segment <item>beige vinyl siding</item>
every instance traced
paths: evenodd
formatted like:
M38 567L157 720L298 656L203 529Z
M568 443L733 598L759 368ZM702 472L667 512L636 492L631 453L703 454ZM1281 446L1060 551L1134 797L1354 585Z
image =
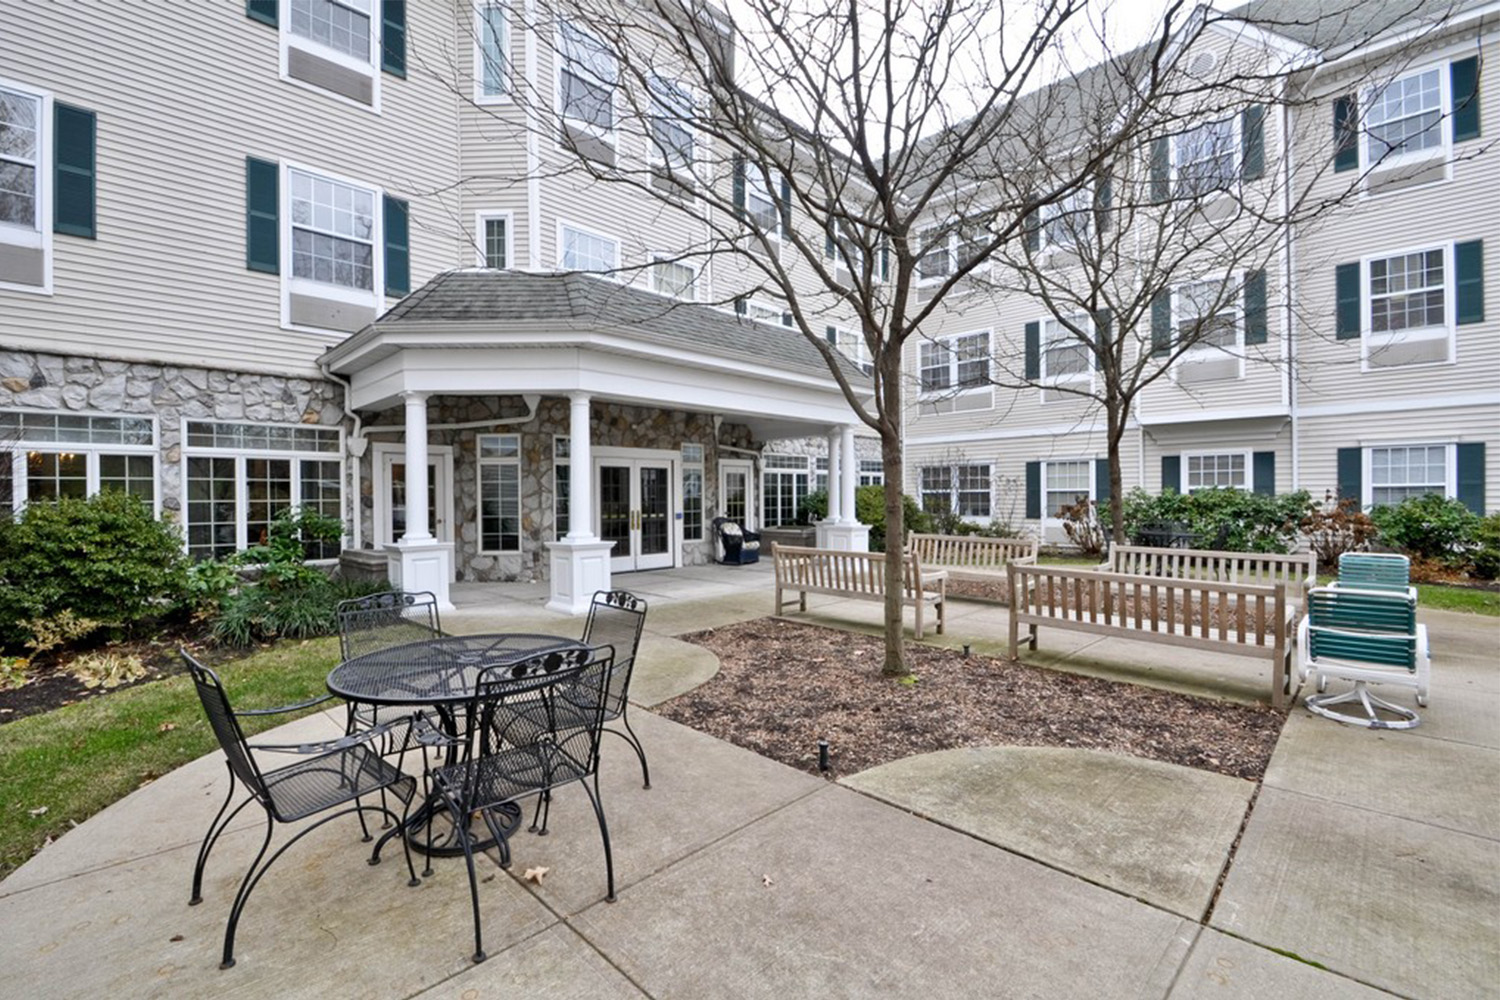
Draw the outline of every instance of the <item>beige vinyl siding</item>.
M283 373L314 374L314 358L344 335L281 330L281 278L245 268L245 157L286 160L379 187L411 202L411 276L414 289L433 273L457 262L452 218L457 199L417 197L414 192L446 188L457 175L455 104L445 88L416 69L403 81L386 73L381 82L381 115L278 78L278 31L246 17L241 3L142 8L129 15L111 5L21 5L7 9L7 29L0 37L0 63L5 73L97 114L97 241L58 236L54 242L54 296L0 291L6 346L118 358ZM451 35L450 11L441 5L409 5L408 46Z
M1271 451L1275 453L1275 493L1280 494L1293 490L1290 419L1284 416L1264 419L1147 427L1143 437L1145 445L1142 485L1149 493L1158 494L1163 490L1161 457L1170 455L1250 453ZM1247 466L1247 487L1255 486L1252 466ZM1184 458L1182 469L1186 477L1186 462Z
M1500 510L1500 401L1488 405L1459 407L1453 406L1420 410L1380 411L1372 407L1369 412L1323 417L1302 417L1299 423L1300 473L1302 487L1317 497L1337 488L1337 452L1339 448L1413 444L1441 444L1480 442L1485 444L1485 497L1488 511Z

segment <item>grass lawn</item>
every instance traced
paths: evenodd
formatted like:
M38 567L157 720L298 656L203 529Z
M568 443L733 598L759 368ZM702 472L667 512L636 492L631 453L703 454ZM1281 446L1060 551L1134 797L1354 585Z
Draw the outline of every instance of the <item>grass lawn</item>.
M184 674L115 692L0 726L0 789L5 789L0 810L0 879L9 874L44 844L140 786L214 749L217 745L188 675ZM287 641L216 668L235 707L252 708L294 703L326 692L325 677L338 661L338 639ZM247 736L275 726L298 716L291 714L243 720ZM33 817L30 812L44 807L45 813Z
M1494 616L1500 616L1500 591L1479 589L1441 584L1416 584L1419 607ZM1318 584L1326 584L1336 580L1336 575L1325 574L1318 577Z

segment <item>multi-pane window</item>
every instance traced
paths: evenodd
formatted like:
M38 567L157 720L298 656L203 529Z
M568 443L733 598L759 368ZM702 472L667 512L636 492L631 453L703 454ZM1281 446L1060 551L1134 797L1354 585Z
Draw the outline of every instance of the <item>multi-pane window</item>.
M1228 488L1248 489L1249 485L1247 477L1246 455L1241 452L1220 454L1188 455L1185 461L1185 476L1183 487L1189 493L1199 489Z
M109 488L129 493L152 505L155 501L155 428L151 418L8 411L0 411L0 440L6 447L0 450L0 474L10 486L5 497L0 499L0 511L29 501L55 500L60 497L84 497Z
M683 531L685 540L692 541L701 539L704 531L704 493L705 473L704 466L705 456L703 444L687 443L682 446L683 473Z
M267 541L272 522L281 511L296 506L337 519L342 519L344 472L341 435L337 428L189 421L185 448L188 552L196 558L217 558ZM338 556L339 543L307 543L308 558L332 558Z
M694 163L693 103L689 92L671 81L655 77L650 80L651 102L651 157L653 162L662 164L672 171L687 174Z
M314 41L346 56L362 62L370 62L371 19L368 0L291 0L289 29L292 34Z
M1088 240L1092 231L1093 219L1093 196L1089 189L1081 189L1044 208L1042 230L1046 245L1064 248L1071 247Z
M869 348L862 334L857 331L829 326L827 334L828 342L866 374L873 373L873 364Z
M659 255L654 258L651 270L651 278L653 290L660 294L689 301L697 299L697 269L690 264L667 256Z
M613 99L618 73L615 58L596 37L570 22L564 21L559 26L560 53L559 68L560 111L565 121L602 135L612 134L616 125Z
M509 250L509 218L504 216L481 218L483 261L486 268L502 270L508 268Z
M478 435L479 477L479 548L481 552L520 552L520 435Z
M825 456L814 458L813 490L826 492L829 488L829 459Z
M926 249L918 262L918 277L920 282L936 283L965 268L984 254L988 247L990 236L985 219L981 216L962 220L945 231L941 226L926 229L921 236Z
M1375 332L1388 332L1442 326L1446 324L1444 254L1441 248L1369 261L1371 329Z
M478 24L477 46L479 65L477 74L480 98L492 98L503 97L509 93L510 67L509 50L510 38L505 6L497 3L483 3L477 8Z
M560 436L554 438L554 531L556 539L561 539L570 531L570 438Z
M793 318L790 312L777 306L752 300L745 303L742 312L747 318L760 322L789 327L793 325Z
M804 456L768 454L763 457L763 523L767 526L792 525L796 523L800 503L810 490L808 459Z
M1090 480L1093 463L1087 460L1051 461L1044 463L1044 502L1043 513L1045 518L1058 518L1063 511L1092 496Z
M1371 503L1376 504L1397 504L1409 498L1422 496L1430 493L1444 496L1448 493L1447 446L1443 445L1372 447L1369 452L1371 492Z
M1085 313L1069 317L1067 324L1056 318L1045 319L1042 323L1042 378L1048 381L1071 381L1089 378L1091 352L1089 346L1080 339L1074 330L1088 330L1089 318Z
M291 168L288 172L292 226L292 277L349 288L369 291L374 289L375 195L373 191Z
M989 336L986 332L955 336L921 343L919 351L919 375L922 392L936 392L985 386L989 378Z
M564 270L592 272L611 272L617 268L619 245L616 240L602 236L568 225L562 225L560 235L560 251L561 265Z
M836 219L831 222L831 231L829 240L825 247L825 257L834 261L836 265L857 274L863 272L864 248L851 232L847 224Z
M958 464L949 466L924 466L919 469L919 483L923 510L935 513L949 511L964 517L989 517L991 510L991 487L990 466L986 464Z
M1207 123L1175 137L1176 194L1181 197L1196 197L1230 187L1236 179L1238 171L1235 129L1233 119Z
M780 236L782 217L779 199L769 186L766 174L759 166L747 163L744 169L745 181L745 199L744 210L749 221L760 231L770 236Z
M40 135L42 101L37 97L0 88L0 225L10 225L30 229L37 229L38 183L42 153Z
M1199 281L1179 286L1176 293L1176 318L1179 343L1202 347L1234 348L1238 342L1237 301L1238 297L1231 285L1222 281Z
M1365 132L1367 136L1367 160L1373 163L1390 156L1443 146L1441 84L1441 73L1437 67L1400 78L1375 91L1368 97L1365 115Z
M862 486L873 485L882 485L884 481L883 462L878 460L860 460L858 464L858 485Z

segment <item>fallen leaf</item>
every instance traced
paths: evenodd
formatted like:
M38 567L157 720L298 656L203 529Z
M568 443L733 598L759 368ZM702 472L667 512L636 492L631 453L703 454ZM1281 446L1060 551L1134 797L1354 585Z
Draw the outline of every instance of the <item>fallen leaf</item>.
M164 722L158 727L158 731L163 733L172 731L176 729L177 725L171 722Z
M48 806L42 806L29 810L28 814L33 817L39 817L45 815L48 811Z
M523 875L523 880L541 884L544 877L552 870L548 867L536 867L526 869Z
M169 940L172 942L180 942L184 940L184 936L181 934L177 934L172 936Z
M768 875L763 874L762 879L762 883L764 887L771 887L775 884L773 879Z

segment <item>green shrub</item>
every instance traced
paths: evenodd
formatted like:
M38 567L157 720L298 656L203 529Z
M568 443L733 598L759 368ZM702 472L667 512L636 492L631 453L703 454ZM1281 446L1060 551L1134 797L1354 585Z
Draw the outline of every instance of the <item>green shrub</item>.
M157 519L148 505L136 497L109 489L87 499L70 498L29 504L18 520L0 519L0 641L14 646L35 637L21 625L22 621L50 618L64 611L125 631L178 607L187 595L187 563L176 527Z
M803 497L798 506L797 518L799 524L808 525L826 518L828 509L828 493L826 489L818 489L810 492Z
M857 488L855 495L855 513L858 520L870 526L870 551L886 551L885 493L886 487L882 485L868 485ZM930 521L911 496L902 494L904 535L932 530Z
M1476 542L1481 520L1460 501L1435 494L1410 498L1394 505L1379 505L1371 509L1370 516L1379 529L1384 543L1398 548L1410 556L1433 560L1449 565L1458 565L1466 562Z
M1493 512L1484 517L1480 522L1475 532L1475 540L1478 546L1472 555L1474 575L1484 580L1493 580L1500 576L1500 512Z
M1221 544L1226 550L1253 552L1290 552L1310 502L1307 491L1271 496L1233 488L1199 490L1188 495L1169 490L1154 497L1138 487L1127 493L1124 506L1126 532L1134 541L1143 530L1158 524L1182 524L1194 537L1194 548L1211 548Z

